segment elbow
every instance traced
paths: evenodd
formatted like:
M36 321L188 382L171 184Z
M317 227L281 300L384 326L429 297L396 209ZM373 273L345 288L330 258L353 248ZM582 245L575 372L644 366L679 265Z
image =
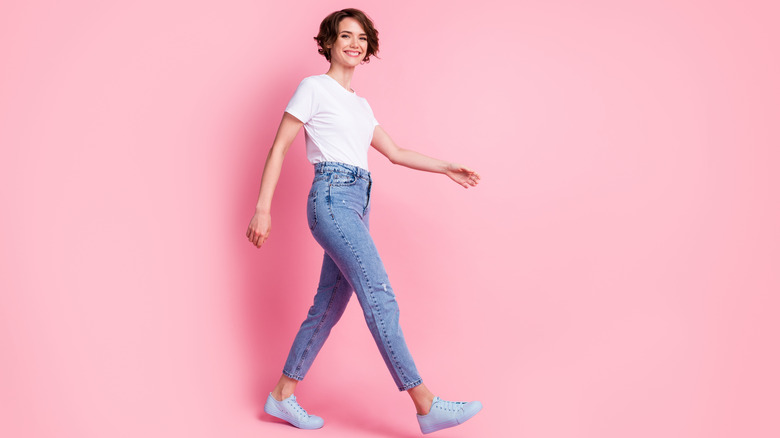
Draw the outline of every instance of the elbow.
M278 157L284 158L290 146L290 143L282 142L284 143L274 143L269 151L269 155L280 156Z
M403 163L402 156L402 152L403 150L399 148L400 149L398 149L392 153L387 155L387 157L392 164L396 165L401 164Z

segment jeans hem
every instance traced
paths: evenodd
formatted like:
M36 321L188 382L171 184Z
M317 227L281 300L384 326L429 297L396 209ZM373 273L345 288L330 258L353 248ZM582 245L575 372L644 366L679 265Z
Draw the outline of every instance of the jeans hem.
M401 392L406 391L423 383L421 378L416 381L403 386L399 387L399 391Z
M303 380L303 376L298 376L288 372L285 370L283 370L282 373L287 377L294 380L301 381Z

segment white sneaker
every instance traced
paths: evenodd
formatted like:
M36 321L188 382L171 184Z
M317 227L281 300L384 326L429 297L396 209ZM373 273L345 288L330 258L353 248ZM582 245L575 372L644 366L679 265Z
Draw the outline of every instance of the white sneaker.
M286 421L296 427L303 429L317 429L323 427L324 421L321 417L310 415L298 403L294 394L281 401L277 401L270 393L264 407L264 411L268 414Z

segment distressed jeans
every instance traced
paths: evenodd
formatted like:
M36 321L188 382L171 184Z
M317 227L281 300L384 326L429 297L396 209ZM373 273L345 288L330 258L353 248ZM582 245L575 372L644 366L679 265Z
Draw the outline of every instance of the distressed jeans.
M384 267L369 231L371 180L370 172L359 167L336 162L321 162L314 165L315 175L307 201L307 219L312 235L324 250L324 255L319 284L313 303L294 340L282 373L295 381L303 379L334 326L341 317L354 290L376 344L399 390L405 391L422 383L404 338L399 322L399 307Z

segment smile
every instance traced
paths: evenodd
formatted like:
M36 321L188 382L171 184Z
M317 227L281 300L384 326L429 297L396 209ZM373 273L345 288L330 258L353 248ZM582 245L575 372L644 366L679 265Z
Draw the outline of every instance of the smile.
M348 55L354 57L358 57L360 54L360 52L358 51L345 51Z

